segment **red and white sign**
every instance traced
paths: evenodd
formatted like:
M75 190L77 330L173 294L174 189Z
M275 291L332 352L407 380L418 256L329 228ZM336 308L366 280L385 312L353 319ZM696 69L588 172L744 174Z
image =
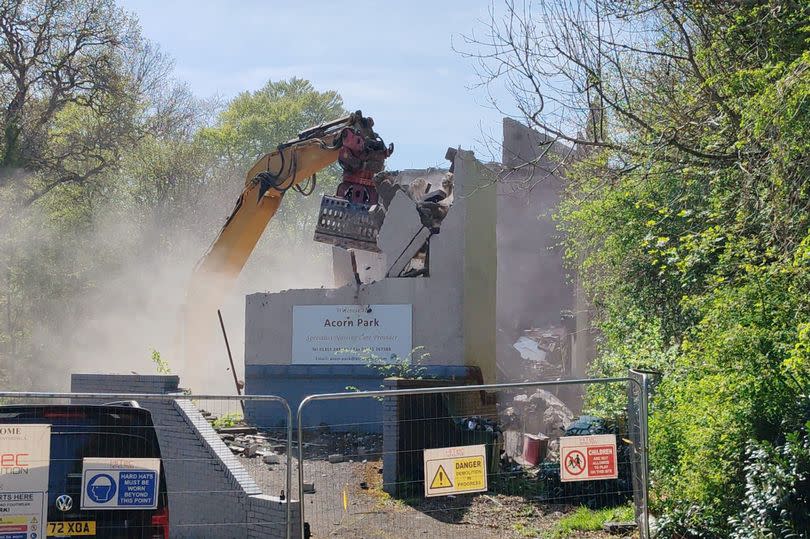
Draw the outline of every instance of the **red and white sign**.
M615 435L607 435L573 436L560 437L561 481L579 481L609 479L614 479L618 478L616 439Z
M47 424L0 424L0 538L44 539L46 526L50 456L51 425Z

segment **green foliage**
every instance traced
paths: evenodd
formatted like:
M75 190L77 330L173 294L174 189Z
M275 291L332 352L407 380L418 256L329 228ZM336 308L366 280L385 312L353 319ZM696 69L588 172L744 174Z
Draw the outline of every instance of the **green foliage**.
M215 429L227 428L236 426L242 423L244 418L242 412L234 412L230 413L224 414L216 419L212 423L212 427Z
M430 354L424 351L424 346L419 346L412 349L410 353L404 357L385 358L373 353L370 349L363 350L361 357L368 367L372 368L383 378L399 378L415 380L421 380L427 370L424 364L429 358ZM346 391L360 391L356 386L347 386Z
M233 99L221 113L215 127L204 129L200 135L212 144L218 153L236 162L243 168L250 166L260 157L281 143L293 138L304 129L345 115L342 98L334 91L318 92L309 81L293 77L288 80L270 81L262 88L253 92L243 92Z
M378 372L382 377L387 378L391 377L411 379L421 379L426 371L425 362L429 359L430 355L423 346L419 346L412 349L408 355L403 357L385 358L372 353L370 351L366 351L363 358L370 367Z
M171 369L167 360L163 358L160 353L156 350L152 348L151 355L151 360L155 366L158 374L171 374Z
M512 529L522 537L532 538L541 537L542 531L539 529L531 525L521 522L513 524Z
M810 455L810 422L802 433L790 433L783 445L774 447L768 442L750 442L748 448L748 459L745 466L746 487L742 508L738 515L731 519L732 539L748 539L806 537L810 532Z
M566 234L567 260L577 269L595 308L599 355L591 368L594 375L619 375L635 365L660 370L664 374L653 400L650 427L654 510L661 515L659 523L671 536L694 537L783 537L772 516L787 509L788 472L799 457L798 442L785 442L810 419L810 184L810 12L806 3L772 1L745 3L730 13L724 3L680 3L689 20L698 21L705 34L692 34L696 61L705 81L686 74L670 86L636 98L648 107L640 114L669 128L706 155L733 152L735 159L696 158L676 146L655 145L638 125L611 118L608 136L619 136L635 154L630 156L614 149L594 149L569 171L570 184L558 217ZM591 408L607 412L621 407L623 395L592 391L587 396ZM710 83L723 105L692 108L694 92ZM682 110L664 107L672 92L678 93ZM755 526L752 535L740 535L740 521ZM688 111L689 127L685 127L683 112Z
M545 536L549 539L561 539L569 537L573 537L575 532L601 531L604 524L611 521L622 522L631 522L635 521L634 511L632 506L627 506L598 510L592 510L583 506L578 508L572 513L568 514L558 521L553 527Z

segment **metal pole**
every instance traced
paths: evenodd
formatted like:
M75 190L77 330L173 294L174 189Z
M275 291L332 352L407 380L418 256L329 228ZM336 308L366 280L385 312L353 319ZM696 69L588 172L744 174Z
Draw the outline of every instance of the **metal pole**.
M624 382L637 384L643 392L643 388L636 379L628 377L617 377L613 378L577 379L521 383L507 383L441 387L386 390L363 391L340 393L329 393L309 395L302 400L298 408L296 417L297 423L298 447L298 483L300 511L299 515L301 539L304 539L304 526L305 522L303 485L304 481L303 448L303 410L310 402L318 400L334 400L375 397L389 397L413 395L458 393L472 391L480 391L566 385L585 385L603 383ZM646 426L642 436L646 441Z
M237 395L241 395L241 391L238 380L237 375L235 371L235 367L226 331L220 309L217 309L218 316L223 335L230 364L231 370L237 393ZM244 401L240 400L240 404L243 412L243 418L245 415L245 406Z
M648 439L649 391L649 373L643 370L630 369L631 373L641 377L639 422L641 441L641 458L642 492L642 520L640 533L641 539L650 539L649 508L649 468L648 457L649 443Z
M292 493L291 489L292 485L292 435L293 431L292 424L292 414L290 406L285 399L281 398L278 402L282 403L285 409L287 417L287 424L286 429L287 433L286 452L286 462L287 466L286 475L286 518L286 526L285 539L292 539L292 526L291 517ZM303 506L303 500L299 498L299 506Z
M649 389L649 378L646 373L642 373L641 413L642 438L643 442L642 465L643 496L644 508L643 517L644 531L646 539L650 539L649 510L649 474L648 453L649 449L648 432L648 419L649 411L648 407Z
M304 513L304 482L303 437L303 429L302 416L304 407L310 397L306 397L300 404L297 411L297 432L298 454L298 486L299 508L300 539L306 539L304 535L305 518Z

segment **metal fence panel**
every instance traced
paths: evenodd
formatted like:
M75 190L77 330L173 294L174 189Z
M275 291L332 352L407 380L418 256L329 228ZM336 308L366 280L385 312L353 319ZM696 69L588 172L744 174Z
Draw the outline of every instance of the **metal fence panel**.
M638 523L646 538L646 473L634 483L635 476L646 464L646 418L635 401L615 417L571 422L557 404L562 398L580 402L585 387L610 388L620 395L630 390L636 401L642 393L641 383L629 377L528 383L416 388L312 395L303 400L297 413L299 476L299 498L304 501L300 516L301 536L378 537L488 537L543 532L532 528L534 522L543 521L542 515L566 507L585 505L593 508L612 507L634 502L634 495L639 495ZM425 449L483 445L487 471L485 492L425 497L425 480L452 491L452 479L440 475L434 464L428 463L430 478L425 475L424 463ZM615 440L618 478L592 481L560 481L560 436L601 434ZM344 399L364 399L370 412L363 418L352 417L330 424L309 424L306 417L320 417L318 406L339 407ZM462 459L460 466L478 466ZM540 399L544 406L529 406Z
M291 484L294 471L291 413L287 401L277 396L167 395L125 393L30 393L0 392L0 426L20 424L47 424L51 426L46 503L51 530L35 530L39 537L72 531L72 527L85 526L84 532L94 531L98 537L164 537L166 514L168 508L168 537L298 537L298 502L293 499ZM100 473L89 477L84 457L98 457L101 468L124 466L127 459L159 457L161 463L157 509L82 509L82 504L116 504L139 503L123 499L125 483L129 497L142 496L149 499L151 476L147 473L142 486L131 482L132 474ZM48 525L18 518L4 522L0 512L0 529ZM15 495L11 487L5 487L0 473L0 494ZM101 498L89 499L91 490ZM0 454L5 452L0 437ZM136 461L136 469L146 461Z

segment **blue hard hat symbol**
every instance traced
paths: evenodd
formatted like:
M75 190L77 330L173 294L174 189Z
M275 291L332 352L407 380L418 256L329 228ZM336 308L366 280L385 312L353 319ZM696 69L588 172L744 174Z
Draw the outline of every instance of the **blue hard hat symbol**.
M91 478L87 485L87 495L94 503L106 503L114 497L116 490L116 484L113 478L107 474L97 474Z

